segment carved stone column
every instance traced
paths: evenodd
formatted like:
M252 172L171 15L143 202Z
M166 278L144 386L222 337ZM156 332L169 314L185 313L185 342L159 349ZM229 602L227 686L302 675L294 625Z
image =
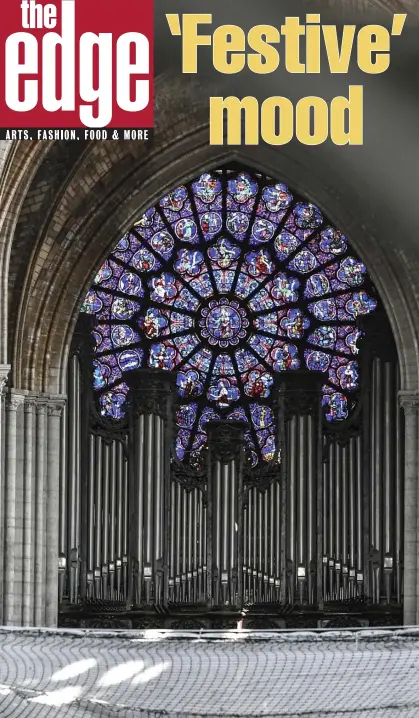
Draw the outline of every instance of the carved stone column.
M23 405L25 394L10 389L6 396L6 424L5 429L6 445L5 468L4 515L4 568L3 601L3 625L21 625L22 552L23 544L22 528L23 520L23 479L19 464L18 455L23 445L22 416L18 417L18 410Z
M404 566L403 617L404 625L419 625L419 543L418 539L419 529L419 523L418 519L419 513L419 493L418 489L419 473L418 450L418 426L419 394L415 392L400 391L399 395L400 403L404 411L405 420L404 485Z
M36 399L35 448L35 460L34 464L35 478L35 499L34 516L35 528L34 543L35 565L34 626L45 626L45 598L46 594L45 577L46 535L46 522L47 518L46 507L46 452L47 430L46 426L48 401L46 397Z
M324 381L324 373L305 370L281 372L279 379L279 424L278 428L281 457L281 597L282 603L293 604L297 596L300 603L317 604L321 609L323 605L323 585L322 576L323 556L322 533L323 511L322 434L321 388Z
M46 497L46 576L45 626L52 627L57 626L58 608L59 532L59 500L60 478L61 419L65 399L61 397L50 399L47 408L47 450Z
M34 533L35 523L35 509L36 493L34 464L35 456L34 436L36 401L35 396L27 396L24 403L24 454L23 477L23 579L22 626L34 626L35 569L35 537Z
M4 556L4 498L5 460L5 390L10 370L10 365L0 365L0 557ZM4 572L3 561L0 559L0 596L4 596ZM0 624L3 623L3 601L0 599Z
M166 554L166 537L170 496L170 447L172 435L172 404L175 387L175 376L168 372L157 370L141 370L130 376L131 388L131 401L130 452L133 457L130 479L130 510L129 517L130 535L129 539L131 564L129 592L129 603L136 605L143 603L162 604L168 591L168 558Z
M208 587L209 601L212 605L229 605L239 607L243 599L243 477L244 455L244 434L247 424L242 422L225 421L209 421L207 427L209 451L208 499L207 516L208 525L207 550L207 560L209 575Z

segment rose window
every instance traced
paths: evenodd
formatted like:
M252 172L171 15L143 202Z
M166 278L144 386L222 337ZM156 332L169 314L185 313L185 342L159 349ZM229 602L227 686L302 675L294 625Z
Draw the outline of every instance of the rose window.
M127 373L143 366L176 372L180 405L176 418L177 429L176 448L178 459L189 460L206 445L206 423L211 419L245 420L250 425L246 437L254 466L260 461L271 461L275 454L275 417L271 407L275 372L302 368L325 372L322 400L326 419L333 423L347 419L356 404L359 386L358 341L361 335L356 319L376 309L375 293L362 262L352 252L344 235L329 223L317 207L292 193L289 188L267 177L245 171L222 170L206 173L190 184L177 187L146 212L123 237L98 272L81 310L95 316L93 381L102 415L118 421L124 417L128 390Z

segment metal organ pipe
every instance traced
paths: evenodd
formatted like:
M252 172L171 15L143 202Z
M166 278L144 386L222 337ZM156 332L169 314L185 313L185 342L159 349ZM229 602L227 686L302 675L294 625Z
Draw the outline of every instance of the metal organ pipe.
M238 495L243 489L242 485L244 432L246 424L242 422L233 422L228 421L210 421L207 425L208 439L210 456L208 481L210 486L208 494L213 520L208 528L211 533L212 553L212 565L208 567L212 580L213 588L212 595L215 602L217 594L220 597L218 603L229 605L242 602L243 597L235 595L236 578L243 569L243 556L239 555L236 531L239 522L238 511Z
M209 425L210 471L201 489L184 485L168 466L166 413L170 411L170 374L143 379L143 389L133 384L135 403L129 445L95 435L81 436L81 382L79 358L75 354L69 364L69 397L67 413L66 474L63 464L60 491L60 554L67 552L67 589L69 601L77 603L81 587L88 597L132 601L135 605L169 602L202 602L211 594L213 604L231 605L277 601L289 604L344 600L367 594L376 602L402 599L403 494L404 452L403 419L396 403L400 381L396 362L375 357L371 367L371 383L363 413L363 429L348 435L325 431L322 471L317 413L288 400L286 417L282 415L279 441L282 462L278 466L278 478L265 483L263 491L254 485L244 493L242 448L226 457ZM37 452L37 492L42 488L42 467L45 456ZM37 500L35 529L40 532L45 516ZM38 412L36 429L37 441L41 442L45 416ZM36 583L36 615L42 610L41 587ZM83 576L79 575L79 546L83 540ZM80 464L82 439L85 443L86 468ZM244 430L239 424L228 422L233 431ZM232 442L241 448L242 434ZM283 393L297 391L289 383ZM169 573L163 586L163 571L167 566Z

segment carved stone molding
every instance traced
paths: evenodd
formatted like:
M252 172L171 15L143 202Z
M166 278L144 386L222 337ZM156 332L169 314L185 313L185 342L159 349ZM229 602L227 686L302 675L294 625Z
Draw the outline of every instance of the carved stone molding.
M398 398L399 396L399 405L403 408L405 416L410 415L417 415L419 408L419 392L399 391Z
M39 415L44 416L47 414L47 410L48 402L45 400L41 401L36 401L35 404L36 414Z
M64 402L54 401L55 402L48 403L47 406L47 410L48 416L55 417L61 417L65 404Z
M37 406L37 402L35 397L26 397L24 403L24 412L27 414L31 414L35 411Z
M17 411L20 406L24 403L25 399L25 393L19 393L14 390L10 390L6 395L6 411L13 412Z
M132 373L130 377L131 401L131 405L135 416L146 414L153 414L167 419L168 403L168 398L175 392L176 382L176 378L174 374L165 371L149 369L151 370L140 370Z
M206 424L210 451L214 460L225 464L238 459L244 446L244 433L248 425L244 422L238 421L221 420L219 421L211 421Z
M3 393L8 381L10 373L11 368L10 365L0 365L0 394L2 394Z

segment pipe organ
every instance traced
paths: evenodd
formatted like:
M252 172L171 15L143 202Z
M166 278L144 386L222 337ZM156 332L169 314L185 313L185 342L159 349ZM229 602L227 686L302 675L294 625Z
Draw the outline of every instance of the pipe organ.
M177 407L174 373L155 369L132 371L129 410L125 424L117 426L100 416L93 399L88 341L83 322L75 337L68 372L69 399L65 415L66 438L61 477L60 503L61 511L59 579L61 625L156 627L236 627L241 620L244 627L297 627L400 624L403 595L403 514L404 418L398 406L399 372L394 345L381 341L382 331L368 330L359 350L362 379L361 396L350 420L333 426L326 421L321 407L321 372L296 370L280 373L272 404L277 423L278 448L273 461L251 469L244 440L245 422L212 419L207 425L208 445L195 465L180 462L173 452L173 428Z

